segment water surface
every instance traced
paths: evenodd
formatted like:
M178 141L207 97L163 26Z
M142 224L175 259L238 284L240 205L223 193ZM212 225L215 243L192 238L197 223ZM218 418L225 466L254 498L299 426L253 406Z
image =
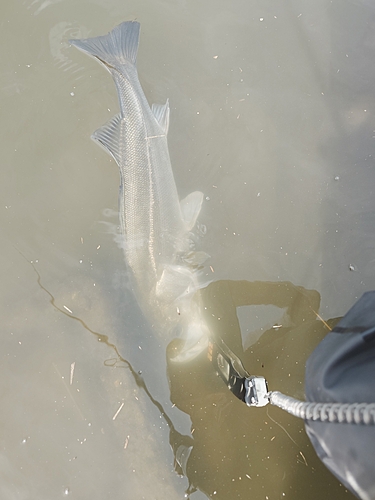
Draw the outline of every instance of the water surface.
M201 248L212 256L206 271L213 283L203 295L213 329L241 355L248 370L266 376L272 388L303 398L304 362L327 330L311 310L317 308L325 320L343 315L366 290L375 289L374 154L375 11L370 2L292 1L276 2L118 1L29 0L2 7L2 71L0 76L2 173L0 214L3 239L1 265L2 362L1 367L2 428L0 461L2 474L1 497L7 499L92 498L183 498L187 490L191 498L315 499L318 495L334 499L353 498L318 461L299 421L275 408L250 409L233 398L203 359L177 368L169 362L172 346L157 341L131 294L122 254L111 233L116 222L119 177L115 163L89 139L91 133L117 112L117 97L111 77L96 63L68 46L68 38L103 35L123 20L137 19L141 24L141 42L138 57L139 76L150 102L171 102L169 142L173 170L181 199L195 189L206 193L201 219L208 229ZM184 472L175 462L171 445L193 447ZM295 285L311 291L302 299L290 292ZM285 294L276 293L279 281L292 283ZM278 322L284 329L271 329Z

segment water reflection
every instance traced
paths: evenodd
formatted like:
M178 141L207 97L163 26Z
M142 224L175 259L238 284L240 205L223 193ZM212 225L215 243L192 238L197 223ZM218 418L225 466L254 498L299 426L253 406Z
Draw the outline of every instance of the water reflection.
M192 498L197 490L212 498L244 497L265 498L284 494L291 498L316 498L316 494L344 495L343 489L318 460L304 432L303 423L273 407L261 408L248 408L231 394L214 371L205 351L192 361L181 363L174 360L183 340L175 339L167 346L167 367L172 403L192 418L191 436L179 432L162 404L153 396L143 375L135 369L130 361L122 356L118 348L107 336L92 329L83 320L57 305L54 297L43 284L38 271L32 262L40 288L49 295L51 305L62 314L78 323L113 351L114 357L108 357L104 364L109 368L126 368L137 387L141 389L169 428L169 443L175 457L174 464L176 473L186 476L189 482L185 495ZM204 317L216 339L220 338L241 358L248 372L265 375L272 389L282 390L294 396L303 397L304 363L312 350L337 320L323 321L318 314L320 299L319 292L298 287L289 282L258 282L221 280L212 283L200 291L198 300L203 305ZM282 319L266 331L254 344L245 350L237 311L237 307L267 305L279 308ZM143 446L136 451L146 474L149 461L144 458L151 452ZM113 416L114 421L130 400L124 393L125 399ZM125 450L134 430L133 426L124 440Z
M144 38L140 75L153 102L164 102L168 96L173 107L170 145L175 177L182 197L197 187L211 199L206 204L208 233L206 251L211 254L215 277L254 280L290 280L321 292L323 318L344 313L365 290L375 289L374 238L374 120L373 89L375 79L374 8L370 1L278 1L149 2L109 0L61 1L28 0L4 5L2 75L2 229L6 239L2 248L3 349L1 380L3 410L2 497L54 498L67 487L79 498L120 498L151 497L182 498L186 480L174 483L173 458L168 442L169 426L112 349L90 335L83 336L80 324L57 312L39 295L32 277L9 245L15 243L31 258L37 258L45 286L86 322L107 333L122 355L142 374L150 391L183 435L190 432L176 424L177 409L168 405L168 387L159 388L165 375L163 353L140 317L123 283L114 285L113 275L119 276L124 263L112 242L92 225L101 218L103 207L117 208L118 171L89 141L90 132L112 115L118 105L111 80L93 63L75 58L66 40L105 32L122 20L134 18L142 21ZM199 378L198 363L176 367L171 375L174 400L194 418L194 452L186 463L191 482L206 491L214 487L213 475L228 495L242 486L227 473L222 478L216 473L238 459L241 475L248 464L253 485L251 495L244 485L242 497L264 498L273 481L295 487L304 499L311 488L323 497L344 497L335 479L319 467L300 422L272 407L267 411L300 444L298 448L262 409L249 409L234 398L208 369ZM240 352L248 371L266 375L272 388L302 394L303 362L308 335L301 325L288 331L270 329L259 344L230 333L227 343ZM136 473L127 464L137 442L159 457L158 461L146 458L142 446ZM73 403L51 363L66 377L74 360ZM312 318L309 328L312 337L321 333L322 325ZM243 334L243 311L261 306L236 308ZM217 306L217 315L216 327L220 329L223 313ZM128 421L133 425L125 455L123 447L129 432ZM115 367L103 366L103 359L116 359ZM167 493L158 477L173 485ZM125 399L127 403L113 422L112 418ZM349 272L349 264L355 265L359 272ZM267 335L276 344L265 345ZM153 369L156 353L161 362Z
M165 460L160 461L160 457L163 453L165 447L161 441L150 442L150 430L143 420L144 407L137 418L137 412L132 401L132 395L138 401L138 397L135 392L131 391L131 384L129 378L122 376L116 371L114 383L117 388L122 402L111 418L115 421L124 407L128 407L126 427L129 434L124 433L124 427L123 423L117 426L117 437L124 442L123 449L129 452L125 459L126 466L141 475L148 474L150 478L142 484L139 483L139 477L131 481L126 490L131 494L140 495L141 499L146 494L150 494L152 489L160 494L169 499L175 498L178 493L165 479ZM106 345L112 352L114 356L106 359L103 364L114 373L113 369L119 370L124 369L130 374L133 382L145 395L149 402L154 406L169 429L169 443L173 450L189 445L191 438L183 435L176 430L174 424L162 405L151 393L140 371L136 371L131 362L123 357L115 343L111 342L108 336L92 329L87 323L77 316L66 306L60 307L52 293L43 285L41 277L34 263L30 263L37 277L38 286L50 297L50 303L54 309L71 320L78 323L99 342ZM70 382L66 382L55 363L53 365L82 421L87 421L87 416L77 400L71 387L73 382L75 362L72 362L70 373ZM107 374L102 380L106 392L111 395L113 401L113 376ZM70 494L70 488L66 487L63 494ZM101 428L103 435L107 431ZM91 423L87 424L91 427Z

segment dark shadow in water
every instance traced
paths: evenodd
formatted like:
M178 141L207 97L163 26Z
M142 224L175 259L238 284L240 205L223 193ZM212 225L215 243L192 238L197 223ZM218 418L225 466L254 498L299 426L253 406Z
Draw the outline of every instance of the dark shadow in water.
M189 493L198 489L211 498L282 498L282 492L287 498L300 499L316 499L319 494L332 498L353 498L330 474L320 462L310 444L302 422L274 407L250 408L234 397L215 373L205 352L189 363L179 363L172 361L181 342L176 339L169 344L167 351L168 374L171 390L171 400L180 409L191 416L194 442L189 446L175 449L175 454L181 470L189 479ZM248 372L255 375L263 375L268 381L271 390L279 390L294 396L304 398L303 382L306 360L314 348L339 319L333 319L326 322L319 316L320 295L317 291L304 289L289 282L264 282L230 281L216 281L200 292L205 314L205 320L216 338L221 338L242 361ZM283 309L286 313L282 322L270 328L248 349L243 349L240 324L237 314L237 307L271 305Z

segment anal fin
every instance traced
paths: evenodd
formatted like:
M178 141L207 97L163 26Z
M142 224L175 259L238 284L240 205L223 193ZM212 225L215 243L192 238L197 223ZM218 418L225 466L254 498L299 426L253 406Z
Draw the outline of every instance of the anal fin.
M159 124L164 134L167 135L169 127L169 117L170 113L169 102L168 99L164 105L160 104L152 104L152 111L155 118Z

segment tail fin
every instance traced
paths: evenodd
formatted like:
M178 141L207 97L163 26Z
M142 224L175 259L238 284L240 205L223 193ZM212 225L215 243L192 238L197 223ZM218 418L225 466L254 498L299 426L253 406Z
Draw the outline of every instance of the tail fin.
M135 66L139 40L140 23L133 21L123 22L106 35L92 38L71 40L69 42L80 50L96 58L101 62L109 69L108 66L118 68L125 64L131 63Z

